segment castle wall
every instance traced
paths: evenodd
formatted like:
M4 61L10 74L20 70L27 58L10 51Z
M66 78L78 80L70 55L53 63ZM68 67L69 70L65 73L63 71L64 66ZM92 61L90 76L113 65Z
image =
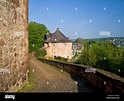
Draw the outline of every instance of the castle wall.
M71 42L69 43L49 43L44 45L46 49L47 53L47 57L61 56L62 57L70 59L72 58L72 43Z
M27 30L28 24L28 0L0 0L0 92L14 92L18 90L22 87L27 83L28 83L28 34Z

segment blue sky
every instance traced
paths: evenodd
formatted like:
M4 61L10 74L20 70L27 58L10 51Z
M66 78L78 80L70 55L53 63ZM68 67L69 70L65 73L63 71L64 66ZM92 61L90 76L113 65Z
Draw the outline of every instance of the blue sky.
M69 39L74 39L79 37L85 39L90 38L94 38L113 37L124 37L124 0L29 0L29 22L32 21L46 25L46 26L52 33L57 29L55 28L60 28L60 31L66 36L71 38Z

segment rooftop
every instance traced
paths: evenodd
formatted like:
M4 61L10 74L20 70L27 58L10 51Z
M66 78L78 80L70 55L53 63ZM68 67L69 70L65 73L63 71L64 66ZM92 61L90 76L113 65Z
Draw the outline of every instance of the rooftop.
M58 43L62 42L63 43L67 42L71 42L59 29L58 27L57 30L53 33L49 33L45 35L45 42L52 43Z

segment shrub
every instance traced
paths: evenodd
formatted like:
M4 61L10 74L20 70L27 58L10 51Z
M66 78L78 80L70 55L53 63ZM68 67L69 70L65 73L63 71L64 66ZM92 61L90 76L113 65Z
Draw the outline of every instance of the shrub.
M42 48L43 49L37 49L35 52L35 57L45 57L46 53L47 54L46 50Z
M59 56L54 56L55 59L67 62L68 60L69 59Z

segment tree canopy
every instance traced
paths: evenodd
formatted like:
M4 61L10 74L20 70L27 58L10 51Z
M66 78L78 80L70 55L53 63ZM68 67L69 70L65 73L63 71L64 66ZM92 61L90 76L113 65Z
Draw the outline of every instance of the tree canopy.
M113 44L114 43L109 42L105 41L107 42L93 41L94 40L86 41L85 40L85 44L83 40L82 41L80 39L80 43L81 42L84 44L84 49L81 54L75 62L76 63L88 65L98 68L99 68L112 72L117 73L119 72L117 71L122 72L124 73L124 48L122 47L118 47ZM79 39L78 40L79 42Z
M33 21L31 21L28 25L29 40L29 53L33 52L34 51L39 48L42 48L43 47L44 39L44 35L48 33L49 32L50 32L44 24L37 23Z

